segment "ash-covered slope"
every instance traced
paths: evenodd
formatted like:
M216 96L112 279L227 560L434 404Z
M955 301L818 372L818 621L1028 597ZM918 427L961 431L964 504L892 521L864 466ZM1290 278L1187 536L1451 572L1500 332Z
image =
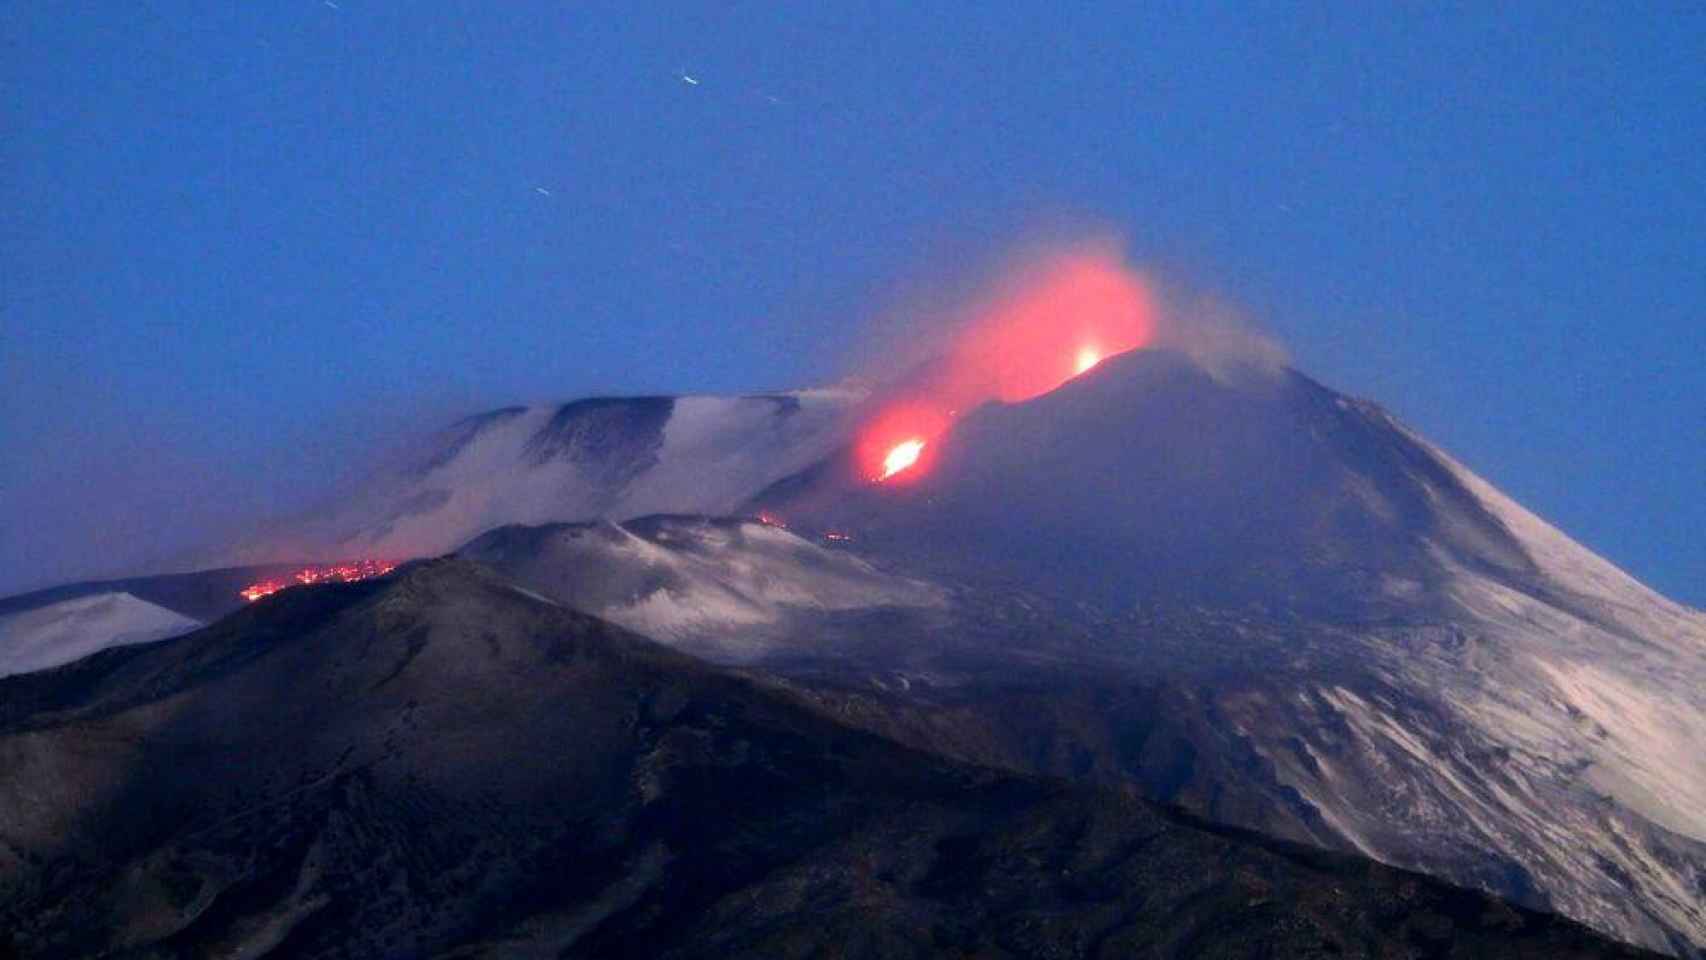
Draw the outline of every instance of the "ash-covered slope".
M492 566L513 581L549 597L687 651L729 663L750 663L777 652L795 653L823 615L882 610L940 608L946 600L942 592L922 582L886 574L854 555L810 542L776 526L758 521L663 515L629 521L500 528L475 539L457 552L460 556Z
M929 661L920 630L905 675L840 707L917 743L1043 770L1121 774L1235 822L1350 849L1525 899L1672 952L1699 953L1706 944L1706 738L1706 617L1660 597L1519 507L1373 405L1341 396L1292 371L1216 377L1176 355L1152 351L1115 358L1041 399L975 411L943 439L931 471L904 483L858 484L833 458L774 487L756 502L797 526L844 529L881 562L963 584L960 631L981 637L983 697L941 684L971 676L964 643Z
M836 724L797 701L526 594L465 561L409 567L393 580L286 590L198 633L166 643L110 650L67 667L0 681L0 952L31 957L809 956L830 945L850 955L1271 956L1635 956L1573 924L1360 860L1301 850L1180 820L1122 793L1082 789L963 767Z
M221 556L227 562L355 556L401 559L445 554L478 534L503 525L624 519L658 513L729 513L761 489L819 459L846 440L850 411L865 398L860 391L828 389L749 397L675 396L587 398L557 406L507 408L464 420L430 439L398 466L371 477L346 496Z

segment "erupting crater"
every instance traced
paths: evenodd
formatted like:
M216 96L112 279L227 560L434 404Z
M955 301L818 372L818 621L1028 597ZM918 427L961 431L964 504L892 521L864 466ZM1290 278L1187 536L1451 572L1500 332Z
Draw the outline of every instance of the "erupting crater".
M1089 246L1042 258L1016 271L970 312L971 318L954 339L935 374L904 396L882 407L861 430L857 444L857 467L861 480L876 483L913 479L928 472L940 438L947 433L957 415L987 402L1018 403L1046 394L1092 369L1109 356L1149 346L1154 340L1158 310L1148 284L1112 250Z

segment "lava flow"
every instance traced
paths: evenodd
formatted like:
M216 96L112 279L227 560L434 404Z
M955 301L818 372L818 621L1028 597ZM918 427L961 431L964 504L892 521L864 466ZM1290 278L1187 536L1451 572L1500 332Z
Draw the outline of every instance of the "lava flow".
M361 560L343 564L312 566L306 566L296 571L287 579L272 579L256 582L239 591L239 595L250 603L292 586L332 582L353 582L386 574L395 569L396 563L376 560Z

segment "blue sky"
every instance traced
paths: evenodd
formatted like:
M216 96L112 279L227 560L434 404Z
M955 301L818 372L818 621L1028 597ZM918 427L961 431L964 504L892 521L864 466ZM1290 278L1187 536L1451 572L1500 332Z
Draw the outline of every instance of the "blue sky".
M1379 10L1360 4L793 4L272 2L13 5L0 27L0 592L156 556L247 517L300 504L357 468L375 442L470 409L600 391L743 391L800 385L840 374L873 313L1053 224L1117 231L1139 264L1234 302L1287 343L1299 366L1334 386L1379 400L1529 506L1663 591L1706 605L1706 73L1698 57L1706 10L1696 5L1471 4Z

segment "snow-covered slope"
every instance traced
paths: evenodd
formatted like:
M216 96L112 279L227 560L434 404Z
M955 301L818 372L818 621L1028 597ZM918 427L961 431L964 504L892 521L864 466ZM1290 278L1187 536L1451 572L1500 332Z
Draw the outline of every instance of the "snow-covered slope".
M150 642L180 635L201 627L202 623L124 592L109 592L77 597L18 612L0 615L0 676L38 671L68 663L109 647Z
M850 411L865 398L859 390L824 389L744 398L711 396L590 398L556 406L508 408L465 420L429 441L422 452L401 466L372 477L349 496L220 557L232 561L360 555L400 559L445 553L484 531L505 525L632 518L658 512L727 514L763 487L814 462L846 439Z
M1441 452L1436 450L1530 553L1550 590L1523 592L1467 573L1453 591L1467 612L1525 654L1555 708L1570 717L1572 730L1591 723L1595 734L1587 748L1570 749L1568 736L1552 730L1555 750L1584 757L1588 781L1666 827L1706 843L1706 613L1672 602L1574 541Z
M532 591L673 645L726 662L742 663L798 645L800 620L813 614L893 607L925 608L942 605L942 592L917 581L888 575L855 556L814 544L775 526L748 520L654 515L629 522L501 528L478 538L459 551L460 555L492 566Z
M1697 652L1703 634L1697 627L1649 640L1594 622L1536 595L1467 571L1450 588L1463 607L1452 616L1410 625L1338 625L1322 631L1329 647L1280 676L1222 691L1222 714L1272 767L1276 791L1294 791L1329 827L1328 839L1384 860L1538 902L1639 943L1679 952L1697 952L1706 941L1706 698L1706 664Z
M1538 575L1526 582L1498 578L1481 571L1458 569L1448 591L1460 606L1467 645L1480 650L1460 665L1446 659L1391 655L1393 670L1415 687L1431 691L1447 711L1498 752L1499 769L1461 764L1462 753L1428 757L1429 765L1478 790L1482 814L1460 803L1474 834L1530 849L1530 867L1566 913L1597 920L1621 916L1622 933L1651 919L1647 942L1658 944L1661 927L1684 932L1698 949L1706 940L1706 615L1666 599L1558 531L1449 457L1430 446L1533 558ZM1369 716L1367 703L1340 709L1346 717ZM1573 885L1571 879L1597 876L1609 883Z
M1674 648L1680 653L1706 656L1706 614L1668 599L1589 550L1519 504L1441 450L1406 429L1406 433L1446 465L1520 544L1552 587L1558 604L1579 609L1585 616L1602 621L1610 627Z

